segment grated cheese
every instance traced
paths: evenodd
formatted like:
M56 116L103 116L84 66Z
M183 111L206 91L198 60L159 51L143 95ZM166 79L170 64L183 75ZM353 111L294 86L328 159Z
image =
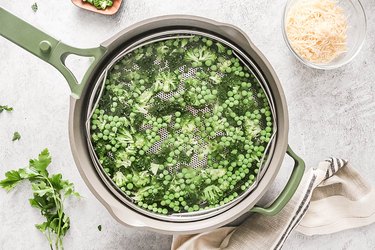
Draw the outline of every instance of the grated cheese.
M286 34L291 45L295 52L303 58L311 62L318 63L327 63L333 60L347 50L347 19L343 9L337 5L338 2L334 0L300 0L291 7L286 18Z

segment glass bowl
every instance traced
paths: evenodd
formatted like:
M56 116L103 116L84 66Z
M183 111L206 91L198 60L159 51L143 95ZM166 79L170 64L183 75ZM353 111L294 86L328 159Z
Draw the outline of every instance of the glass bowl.
M319 69L334 69L344 65L351 61L358 53L363 45L365 38L367 25L365 12L362 5L359 0L338 0L337 5L344 9L345 14L347 18L348 27L347 34L347 51L343 53L337 57L333 60L327 63L317 63L309 61L301 57L292 47L287 36L286 31L286 20L290 9L296 2L304 0L288 0L288 1L285 7L282 22L282 31L284 39L287 45L290 50L296 57L296 58L307 66Z

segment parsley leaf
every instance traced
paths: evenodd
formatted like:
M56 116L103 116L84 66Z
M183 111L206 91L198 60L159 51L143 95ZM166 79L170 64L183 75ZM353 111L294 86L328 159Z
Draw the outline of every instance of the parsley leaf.
M20 140L21 138L21 136L19 132L14 132L13 136L12 141Z
M98 230L101 231L102 229L102 225L98 225Z
M35 2L36 3L32 4L31 9L32 9L34 13L36 13L38 9L38 4Z
M51 158L49 154L48 149L45 149L39 154L38 159L31 159L29 162L29 168L39 174L44 176L48 176L47 168L48 166L51 162Z
M20 175L19 171L15 170L12 170L5 173L6 179L0 181L0 187L4 188L5 190L9 191L15 187L19 182L23 180L23 179Z
M29 167L9 171L5 173L5 179L0 181L0 187L8 191L12 190L17 184L24 180L29 180L31 184L33 195L29 202L32 207L39 209L46 220L43 223L35 225L37 229L43 233L47 238L51 249L63 249L63 238L71 226L69 216L64 213L64 202L65 198L73 195L80 197L80 196L74 189L73 183L63 179L61 174L49 175L47 168L51 162L51 158L48 149L45 149L39 154L38 159L33 159L29 161Z
M0 113L2 113L4 111L10 112L13 111L13 108L5 105L6 106L1 106L0 104Z

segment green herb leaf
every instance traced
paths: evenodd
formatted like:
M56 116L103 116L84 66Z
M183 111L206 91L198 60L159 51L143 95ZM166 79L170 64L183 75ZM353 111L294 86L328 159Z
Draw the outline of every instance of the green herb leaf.
M49 186L46 182L42 181L36 183L32 183L32 189L34 193L41 197L42 197L47 194L51 194L52 195L54 194L54 190L53 187Z
M37 195L38 194L34 194L34 197L31 199L29 199L29 202L31 206L39 209L42 210L42 214L45 213L45 215L48 211L50 209L54 208L56 205L54 200L52 199L51 201L50 197L46 196L42 197Z
M38 10L38 4L35 2L36 3L32 4L31 8L35 14Z
M58 174L53 175L49 178L50 182L55 189L59 191L63 189L64 188L64 184L62 180L62 176L60 173Z
M43 222L45 223L37 224L34 226L43 233L45 233L46 230L48 226L48 223L47 222Z
M64 213L61 226L61 233L64 237L65 236L67 231L69 230L70 226L70 218Z
M79 198L82 196L77 192L75 192L74 188L74 184L70 182L66 181L64 181L63 192L64 190L64 197L74 196Z
M5 190L9 191L15 187L22 179L22 178L20 175L19 171L15 170L12 170L5 173L6 178L4 180L0 181L0 187L4 188Z
M13 111L13 108L5 105L6 106L1 106L0 104L0 113L2 113L4 111L10 112Z
M74 190L74 186L71 182L62 179L62 175L60 174L49 176L47 168L51 162L51 158L47 148L39 154L38 159L34 159L30 160L29 166L22 169L9 171L5 173L6 178L0 181L0 187L1 187L8 191L12 189L23 180L28 179L31 183L34 198L28 199L31 206L40 210L41 214L45 217L46 221L40 224L35 224L36 228L44 234L48 240L51 249L63 249L63 238L70 227L70 220L63 210L63 206L64 198L72 195L79 196L79 194Z
M13 136L12 141L20 140L21 138L21 134L20 136L19 132L14 132Z
M102 225L98 225L98 230L101 231L102 229Z
M45 149L39 154L38 159L33 159L29 161L29 165L30 169L44 176L48 176L47 168L48 166L51 162L51 158L49 154L48 149Z

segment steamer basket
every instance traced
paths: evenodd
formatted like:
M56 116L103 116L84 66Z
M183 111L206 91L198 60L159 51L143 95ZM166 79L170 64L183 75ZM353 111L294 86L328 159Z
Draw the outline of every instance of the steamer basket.
M89 111L86 123L86 132L89 151L93 162L100 176L109 189L125 204L135 210L147 216L165 221L178 222L195 221L205 219L216 215L231 208L240 202L256 188L259 181L267 170L269 159L265 156L272 154L275 144L275 139L277 131L275 107L271 94L266 82L258 68L254 64L249 57L234 45L223 39L211 34L193 30L173 30L171 31L164 31L149 35L137 41L126 48L108 64L107 68L101 74L95 86L90 99L89 107ZM233 50L235 55L249 70L256 78L267 97L272 113L274 126L273 130L273 134L270 141L267 145L265 152L261 160L261 167L254 183L244 192L232 201L221 206L201 211L185 213L177 213L169 215L161 215L141 208L134 203L131 198L126 195L108 176L104 171L95 152L94 147L91 140L92 136L90 119L102 95L105 85L105 81L107 74L117 62L136 49L145 45L176 38L189 37L197 35L209 38L216 42L224 44Z

